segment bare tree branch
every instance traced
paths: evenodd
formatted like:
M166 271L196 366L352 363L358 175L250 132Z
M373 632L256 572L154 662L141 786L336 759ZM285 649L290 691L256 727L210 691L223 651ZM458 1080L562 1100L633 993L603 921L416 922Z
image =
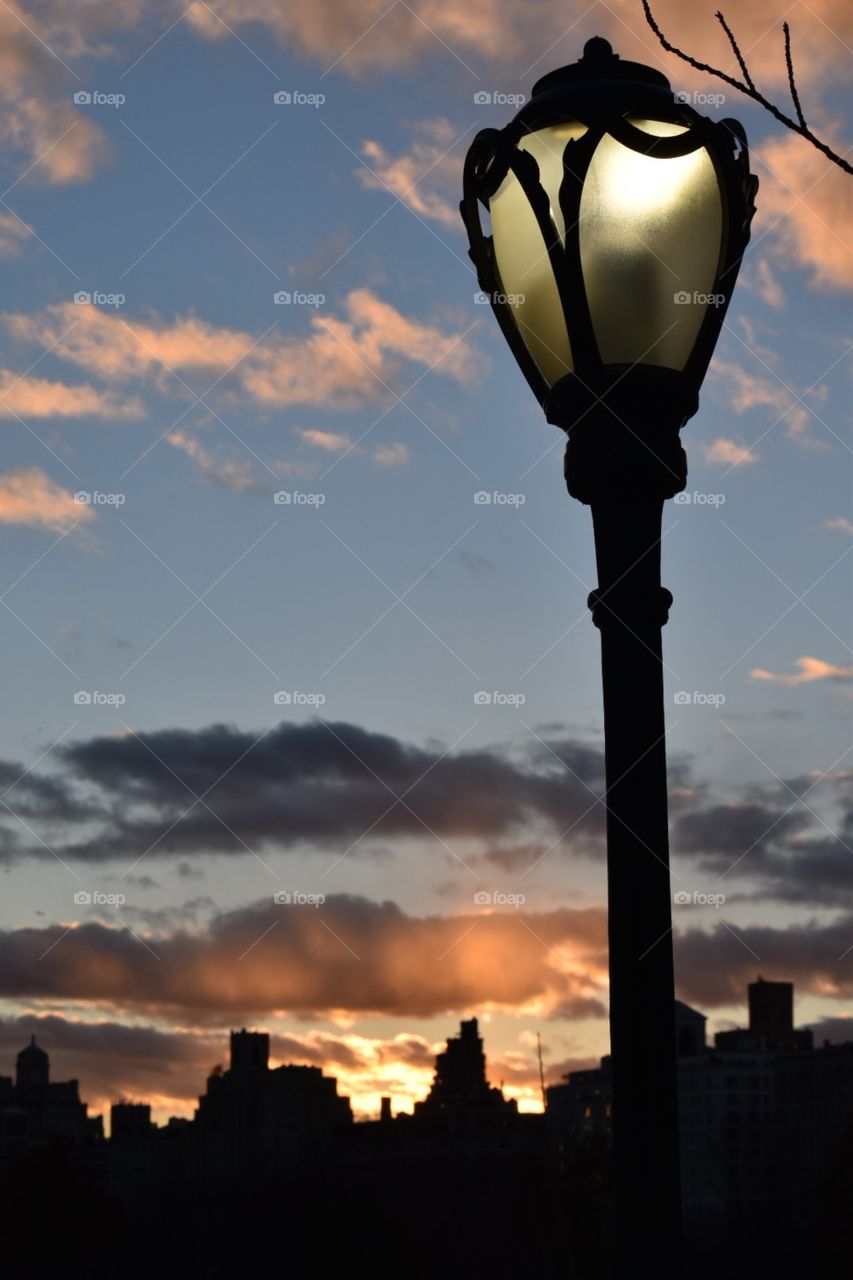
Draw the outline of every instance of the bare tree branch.
M853 167L840 155L813 133L806 123L795 82L788 24L784 23L786 63L791 94L797 114L797 121L785 114L756 89L748 70L745 60L723 14L718 12L716 16L726 33L745 79L740 81L715 67L699 61L670 43L663 34L652 14L648 0L642 0L647 22L665 50L672 53L697 70L707 73L723 81L760 104L781 123L807 140L830 160L848 174L853 175Z
M723 14L718 11L715 15L721 24L729 40L731 46L741 68L746 83L751 90L755 91L755 86L748 69L747 65L734 36Z
M803 129L807 128L806 121L802 109L795 81L791 48L791 38L789 25L786 20L783 24L785 42L785 56L791 95L797 114L798 119Z

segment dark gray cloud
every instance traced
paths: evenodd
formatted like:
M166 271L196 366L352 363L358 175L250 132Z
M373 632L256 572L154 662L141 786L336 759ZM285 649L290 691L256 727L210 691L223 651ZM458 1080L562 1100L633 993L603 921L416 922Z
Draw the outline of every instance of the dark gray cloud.
M553 756L537 748L535 756L516 761L496 750L461 751L445 755L438 747L422 748L349 724L316 721L301 725L282 723L261 736L218 723L196 731L172 729L122 737L102 736L60 747L54 754L62 772L12 794L9 803L20 815L62 820L46 843L60 855L89 861L211 853L237 853L302 843L340 847L369 831L378 838L444 837L491 839L534 827L558 833L574 825L590 839L602 835L604 814L595 801L604 789L602 751L576 742L556 742ZM50 857L48 849L23 837L17 846L21 853Z
M675 955L677 988L679 997L703 1010L723 1005L746 1004L746 986L760 974L767 980L794 981L801 995L806 991L848 999L853 998L853 915L848 914L828 923L812 921L781 927L758 925L742 926L726 921L707 931L692 929L675 935Z
M518 875L556 844L564 854L601 859L604 849L604 764L602 749L573 736L559 723L541 727L522 744L446 753L440 744L415 745L352 724L317 720L304 724L279 723L266 733L253 733L220 723L195 730L165 729L138 735L96 737L59 746L50 756L51 773L0 762L0 780L9 790L0 813L0 860L59 857L97 863L171 859L180 875L198 874L204 856L286 851L296 846L341 854L357 843L364 853L394 850L402 840L476 840L480 847L469 855ZM682 758L669 762L673 860L675 868L703 878L701 888L724 890L729 900L774 901L836 907L853 873L853 775L842 770L825 778L807 774L782 782L748 783L724 797L696 784L692 763Z

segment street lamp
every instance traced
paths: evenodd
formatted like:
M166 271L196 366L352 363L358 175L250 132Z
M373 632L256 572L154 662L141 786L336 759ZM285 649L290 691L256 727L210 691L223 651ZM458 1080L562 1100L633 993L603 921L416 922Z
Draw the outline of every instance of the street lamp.
M686 487L686 460L678 432L698 406L698 393L724 320L750 230L758 181L750 172L745 132L736 120L712 121L675 97L665 76L641 64L622 62L605 39L593 38L577 63L546 75L508 127L479 132L467 155L461 209L479 282L523 373L551 422L567 431L565 471L569 492L592 509L599 586L588 599L602 642L606 773L610 1006L618 1276L645 1262L660 1276L678 1275L680 1230L677 1090L661 632L673 597L659 583L663 501Z

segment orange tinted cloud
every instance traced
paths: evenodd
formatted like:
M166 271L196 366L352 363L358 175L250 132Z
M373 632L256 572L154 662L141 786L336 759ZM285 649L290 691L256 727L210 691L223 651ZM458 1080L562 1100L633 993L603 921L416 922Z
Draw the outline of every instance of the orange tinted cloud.
M305 442L329 452L339 452L350 448L352 443L349 436L343 433L328 432L316 429L300 429L299 434Z
M853 246L849 229L853 223L853 184L845 173L797 135L784 133L758 148L755 170L760 174L759 215L756 220L756 235L772 230L778 264L797 265L807 269L812 286L833 291L853 288ZM846 144L835 139L835 149L843 155L847 149Z
M19 252L23 242L33 234L31 228L18 217L11 213L0 213L0 257L15 257Z
M306 56L324 70L334 66L339 73L361 75L370 70L392 70L427 59L442 60L473 93L485 65L511 67L513 79L523 72L526 89L535 76L579 57L585 40L596 33L610 38L622 58L642 61L666 70L674 86L707 87L709 79L662 51L635 0L616 0L593 11L582 1L541 0L533 7L528 1L472 0L452 5L443 0L414 0L409 4L389 4L387 0L315 0L311 5L278 5L266 0L212 0L189 8L186 21L202 38L228 40L230 27L252 43L252 26L263 23L282 46ZM810 5L795 2L784 13L793 28L793 46L801 93L812 94L827 80L844 77L846 49L853 41L850 7L842 0L816 0ZM741 47L747 51L752 73L769 89L787 85L779 5L773 0L755 0L731 16ZM655 0L652 10L670 41L735 75L740 74L730 47L712 9L688 7L678 0ZM726 90L732 99L740 99L735 90Z
M547 1015L555 1009L581 1017L602 1017L601 995L607 981L605 912L599 908L559 909L548 912L479 912L450 916L411 917L391 902L380 903L334 894L321 906L264 903L218 916L202 933L141 934L145 944L127 930L95 923L78 924L58 943L67 925L0 933L0 990L1 994L107 1002L117 1008L158 1010L173 1016L255 1018L282 1012L377 1013L418 1016L491 1008Z
M95 513L92 507L75 501L73 495L56 483L43 471L35 466L0 474L0 523L21 525L63 532L76 523L93 520Z
M14 0L4 1L0 13L0 90L4 103L0 118L0 142L23 154L33 180L62 185L86 180L91 177L106 151L105 135L96 123L76 110L71 102L73 89L78 84L45 40L45 23L29 9L25 12Z
M271 408L305 405L349 409L382 396L395 381L402 360L412 362L461 382L476 374L481 362L463 333L409 318L367 289L355 289L344 300L342 315L315 313L309 319L310 332L299 337L272 333L260 342L250 333L217 327L194 316L178 317L170 323L156 318L149 323L127 320L93 307L64 303L51 305L39 313L6 315L5 325L17 340L53 347L55 354L105 379L117 381L147 377L163 388L175 384L171 369L183 377L195 371L212 382L218 377L247 393L256 404Z
M415 126L416 136L408 153L392 156L379 141L366 140L361 149L367 165L356 169L356 176L365 188L390 192L417 214L456 229L462 229L458 209L458 194L461 189L464 149L453 150L458 131L445 119L419 121Z
M779 674L762 669L752 669L749 674L754 679L786 685L796 685L823 680L839 681L853 679L853 666L847 667L836 666L823 660L808 656L796 659L795 666L799 669L797 673Z
M702 446L705 461L709 463L721 463L736 467L749 465L759 461L759 455L743 445L731 439L720 437Z
M710 367L709 374L724 391L736 413L743 413L755 408L768 408L773 415L768 427L784 423L784 434L801 447L809 449L823 449L829 447L820 422L804 401L808 399L822 402L826 397L826 388L823 384L812 387L799 400L796 390L788 386L785 379L774 376L772 369L766 374L753 372L736 361L716 357Z
M26 375L21 377L8 370L0 370L0 417L44 418L49 417L76 417L87 416L114 419L138 418L144 414L142 402L136 397L126 397L85 384L73 385Z

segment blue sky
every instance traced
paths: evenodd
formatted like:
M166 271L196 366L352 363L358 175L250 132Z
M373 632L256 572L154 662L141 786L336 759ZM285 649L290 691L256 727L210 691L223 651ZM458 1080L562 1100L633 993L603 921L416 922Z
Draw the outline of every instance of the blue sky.
M102 1100L110 1077L168 1110L186 1109L212 1047L239 1013L289 1039L280 1048L342 1070L330 1044L350 1040L349 1086L368 1111L384 1087L406 1106L428 1080L431 1047L471 1012L488 1017L487 1048L527 1106L537 1097L531 1035L541 1028L551 1074L606 1050L602 953L573 912L602 912L601 833L560 835L540 811L498 832L461 809L406 832L379 823L359 841L344 820L317 839L288 817L220 852L175 830L147 851L149 823L177 818L161 789L143 795L139 760L119 777L84 747L136 742L151 761L174 729L161 771L207 780L217 809L219 777L199 764L202 735L221 725L221 772L238 761L238 735L286 744L277 727L326 722L330 756L305 767L337 816L362 793L336 790L352 725L468 778L475 751L524 780L581 751L593 805L601 726L598 638L584 605L595 578L589 512L564 494L561 434L546 424L476 290L456 209L463 152L477 129L509 120L512 106L475 103L475 93L528 94L536 76L578 56L593 33L666 72L676 89L714 90L654 44L638 5L540 12L538 34L516 9L432 7L319 5L313 24L271 6L132 4L7 8L10 114L3 141L1 393L7 447L0 480L6 668L1 760L8 762L3 946L21 962L3 994L3 1041L11 1056L25 1018L52 1016L58 1059ZM853 923L841 900L848 849L851 706L849 359L849 178L734 92L721 110L745 122L761 184L753 240L697 414L684 430L694 502L665 508L664 577L676 600L664 637L678 886L727 894L726 905L677 914L680 992L722 1026L745 1016L738 992L755 973L796 979L800 1022L839 1018L850 1008ZM337 898L324 927L356 972L363 904L397 903L422 969L454 964L466 996L408 999L402 977L382 999L352 976L335 998L338 956L315 1009L296 1009L275 989L213 1011L194 987L174 1006L132 969L107 995L95 981L103 939L130 939L144 964L186 938L213 973L229 971L217 921L236 912L258 976L299 961L251 930L282 886ZM844 149L844 13L798 6L790 16L811 116ZM520 912L542 954L518 958L530 989L509 992L493 975L508 960L472 899L481 889L526 895ZM778 14L759 5L743 20L745 41L772 97L784 95ZM92 1049L91 1028L133 1025L150 1035L151 1075L131 1076L117 1049ZM688 17L660 6L678 44L724 58L709 15ZM23 771L63 790L56 815L18 803ZM126 895L121 910L74 904L79 889ZM257 779L245 759L246 810L231 796L217 812L249 818ZM183 1074L166 1070L174 1031L191 1044ZM121 830L114 857L92 854L93 843ZM703 985L701 955L732 977ZM406 1034L420 1045L411 1060L387 1047ZM511 696L510 705L475 704L480 689ZM385 779L364 766L363 784L381 795ZM513 496L512 503L475 503L479 491ZM676 705L680 690L716 699ZM430 953L425 921L444 941ZM394 945L387 970L406 972Z

